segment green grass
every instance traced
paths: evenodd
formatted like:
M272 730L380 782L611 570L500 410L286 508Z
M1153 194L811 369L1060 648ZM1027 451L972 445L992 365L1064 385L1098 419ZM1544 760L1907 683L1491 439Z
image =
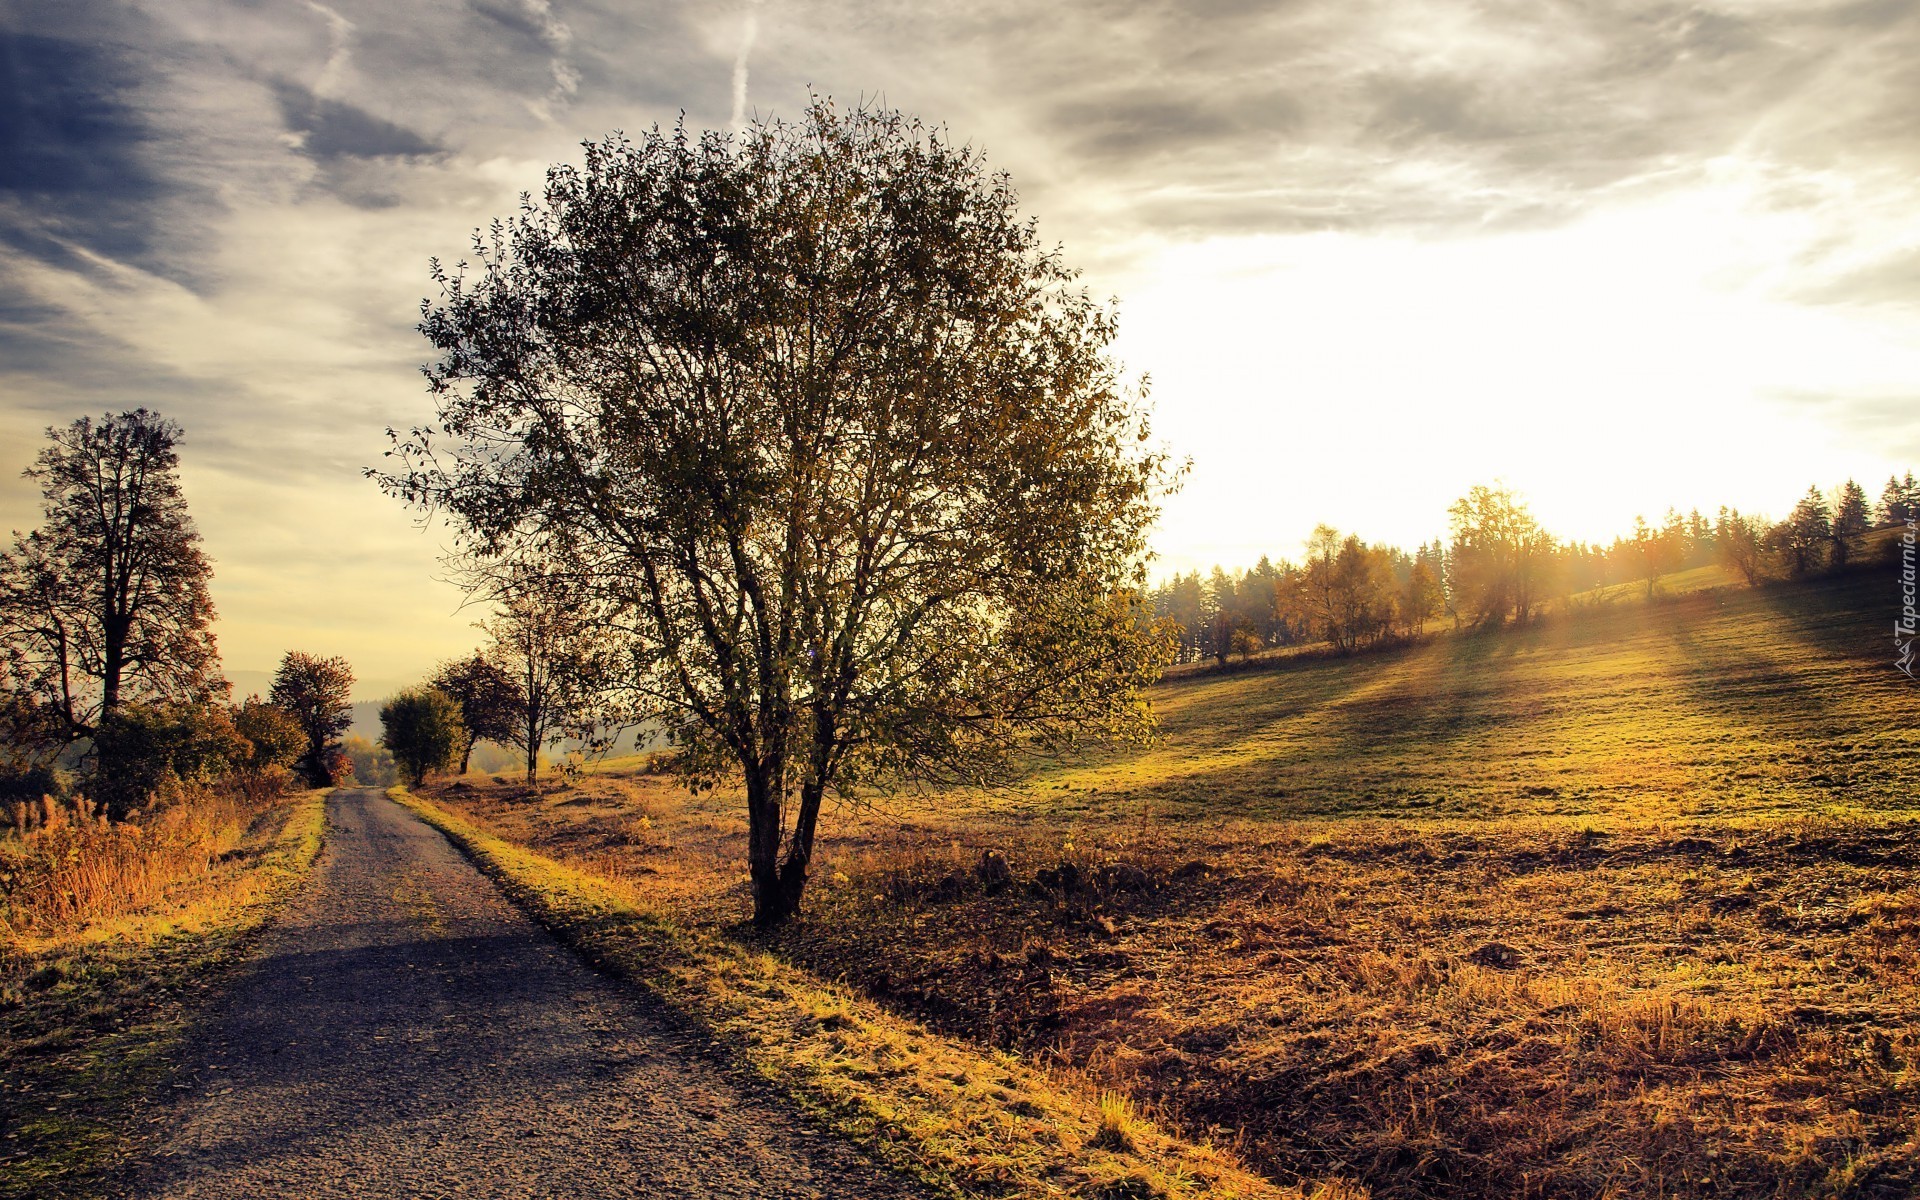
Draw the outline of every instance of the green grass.
M224 862L205 876L185 882L161 903L76 928L10 937L0 949L0 1174L0 1199L58 1200L104 1194L119 1169L140 1146L146 1117L172 1066L170 1057L203 995L248 948L252 936L305 877L319 850L324 826L324 792L289 798L252 822Z

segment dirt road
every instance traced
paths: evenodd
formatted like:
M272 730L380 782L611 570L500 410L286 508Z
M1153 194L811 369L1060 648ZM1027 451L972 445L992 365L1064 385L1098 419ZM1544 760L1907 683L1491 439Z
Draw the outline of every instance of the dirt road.
M798 1197L895 1198L922 1194L714 1066L640 999L596 975L524 916L438 834L376 790L338 792L329 802L328 844L308 892L290 911L192 1043L199 1062L184 1080L173 1135L138 1179L137 1195L166 1197Z

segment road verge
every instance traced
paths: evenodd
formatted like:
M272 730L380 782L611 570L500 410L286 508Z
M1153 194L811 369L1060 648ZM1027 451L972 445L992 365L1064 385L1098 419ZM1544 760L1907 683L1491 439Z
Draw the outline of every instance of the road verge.
M144 1142L143 1129L165 1116L156 1099L172 1067L171 1054L221 968L241 958L254 944L253 938L307 877L323 842L326 791L289 797L252 819L211 871L185 884L165 903L51 934L9 936L0 946L0 1173L0 1200L94 1196Z

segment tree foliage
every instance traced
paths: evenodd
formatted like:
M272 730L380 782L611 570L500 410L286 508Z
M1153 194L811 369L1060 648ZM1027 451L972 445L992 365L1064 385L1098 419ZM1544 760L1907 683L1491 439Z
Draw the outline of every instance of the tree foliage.
M299 760L300 771L312 787L330 786L352 769L336 741L352 722L351 690L355 679L345 658L316 656L290 650L282 659L271 686L270 701L298 721L307 741Z
M283 709L253 696L234 708L231 722L248 746L245 754L233 764L236 781L249 799L258 801L281 792L290 777L289 770L308 749L307 733L295 716Z
M1542 575L1552 564L1555 543L1515 493L1504 485L1477 485L1449 509L1452 538L1451 557L1456 604L1478 623L1498 625L1510 617L1517 622L1528 621L1542 597Z
M402 691L383 705L379 714L383 729L381 742L410 783L417 786L431 773L443 770L455 763L468 740L468 733L461 725L459 704L435 686L423 686Z
M430 684L454 700L459 709L461 724L466 736L460 750L459 774L465 774L470 766L472 748L477 741L489 741L499 745L513 745L523 729L520 720L522 694L513 677L501 663L480 653L444 663L435 672Z
M176 446L183 433L177 424L143 408L47 430L48 442L25 475L41 487L43 523L33 532L17 535L0 562L0 652L4 653L10 739L54 749L98 735L107 718L125 703L164 705L207 703L225 694L212 625L215 613L208 589L211 571L179 484Z
M206 785L226 775L250 755L250 743L235 727L231 710L224 704L202 701L149 703L134 701L123 703L106 716L94 735L101 763L112 767L96 774L91 793L112 819L122 819L160 793L169 782Z
M760 122L737 139L676 130L588 145L584 166L552 169L543 197L476 245L478 275L438 272L443 297L426 307L422 330L442 354L428 371L440 407L437 424L397 439L389 491L445 515L478 558L550 561L573 610L626 642L618 679L629 704L690 742L689 764L725 765L744 779L756 916L776 922L798 907L823 796L863 781L1005 779L1017 751L1055 749L1082 735L1143 736L1150 726L1142 692L1164 659L1165 639L1139 616L1140 562L1167 471L1106 351L1116 326L1016 212L1014 190L967 149L895 112L815 102L798 123Z

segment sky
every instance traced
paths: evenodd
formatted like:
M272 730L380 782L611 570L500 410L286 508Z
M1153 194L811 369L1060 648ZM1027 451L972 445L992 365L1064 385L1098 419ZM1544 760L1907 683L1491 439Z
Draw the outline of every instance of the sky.
M224 661L240 688L258 687L286 648L349 656L372 698L477 643L458 591L439 579L440 540L365 479L394 427L429 418L417 323L430 257L449 259L585 140L684 118L697 129L798 112L812 92L903 108L983 150L1094 292L1120 305L1119 356L1150 384L1157 437L1193 467L1155 537L1163 570L1294 555L1316 522L1405 545L1443 534L1447 505L1474 483L1506 480L1557 533L1600 541L1672 506L1784 512L1809 484L1878 483L1920 458L1920 3L1718 3L1401 0L906 3L872 0L674 4L612 0L0 0L0 530L37 522L33 485L19 478L49 425L146 404L184 424L183 483L212 557Z

